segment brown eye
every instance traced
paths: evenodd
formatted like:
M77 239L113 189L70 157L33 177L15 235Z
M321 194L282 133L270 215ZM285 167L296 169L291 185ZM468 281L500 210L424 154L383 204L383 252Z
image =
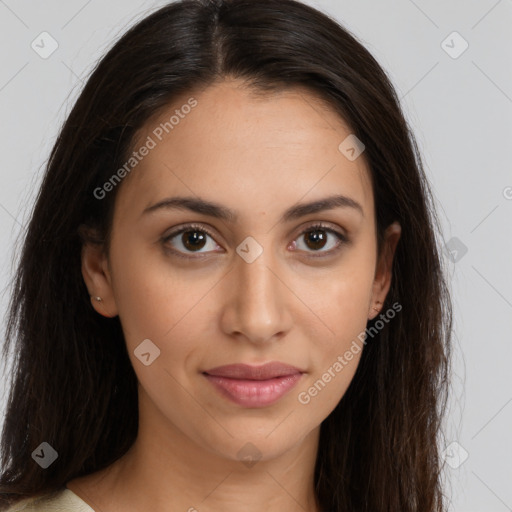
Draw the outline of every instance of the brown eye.
M217 249L218 245L213 240L213 235L207 230L204 227L192 225L188 225L181 228L166 236L162 239L162 243L166 246L171 246L172 252L178 255L188 257L185 255L195 253L202 254ZM211 238L210 246L208 249L208 238ZM206 246L207 250L206 251L202 251Z
M181 242L186 249L193 251L203 248L205 244L206 238L205 234L199 231L195 230L191 230L181 233Z
M330 255L336 252L344 243L348 243L348 240L346 236L336 231L321 224L310 226L301 232L297 240L300 241L294 243L295 248L311 253L320 253L318 256ZM304 246L303 248L299 242L304 240ZM323 250L327 245L328 248L330 243L330 248ZM332 238L332 243L328 240Z
M305 238L306 244L310 249L318 250L323 248L326 244L328 236L324 230L315 230L313 231L309 231L305 234Z
M177 256L188 258L192 258L195 256L187 256L195 253L201 255L216 251L220 247L215 243L213 235L204 227L200 225L186 225L161 239L166 249L168 249ZM309 227L302 231L297 239L293 241L293 247L307 253L313 257L318 257L331 256L339 250L343 244L349 243L348 237L322 224L318 224ZM212 240L208 249L208 238ZM328 250L323 250L326 246Z

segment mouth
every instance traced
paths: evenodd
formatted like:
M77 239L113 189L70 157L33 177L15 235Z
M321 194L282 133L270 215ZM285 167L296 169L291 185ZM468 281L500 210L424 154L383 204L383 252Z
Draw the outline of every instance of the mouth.
M278 362L272 362L259 366L254 366L243 364L226 365L202 372L205 377L222 396L241 406L255 408L268 406L276 402L295 386L305 372L293 366Z

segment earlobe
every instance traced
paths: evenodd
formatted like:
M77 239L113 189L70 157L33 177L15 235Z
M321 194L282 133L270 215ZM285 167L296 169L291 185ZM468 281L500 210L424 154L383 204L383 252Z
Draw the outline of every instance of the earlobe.
M111 277L108 266L108 259L101 244L90 242L86 242L82 245L81 260L81 267L82 275L90 296L92 306L100 315L111 318L118 314L117 307L114 296L111 281Z
M391 285L392 273L392 266L397 245L401 235L401 227L398 222L394 222L385 230L384 240L382 249L377 266L375 277L373 285L372 296L369 311L369 319L373 319L378 315L388 293Z

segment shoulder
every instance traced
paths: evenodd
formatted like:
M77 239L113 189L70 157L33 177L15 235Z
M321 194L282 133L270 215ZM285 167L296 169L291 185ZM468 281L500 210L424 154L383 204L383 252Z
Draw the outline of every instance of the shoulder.
M8 508L5 512L93 512L95 511L68 488L64 489L40 496L25 499Z

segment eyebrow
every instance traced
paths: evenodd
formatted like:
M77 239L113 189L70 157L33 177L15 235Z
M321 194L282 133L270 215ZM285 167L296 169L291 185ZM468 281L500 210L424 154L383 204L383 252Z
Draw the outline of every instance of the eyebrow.
M217 203L194 197L170 197L162 200L148 207L143 211L142 215L162 209L169 210L175 209L180 210L187 210L233 223L237 222L238 216L237 212ZM337 208L351 208L357 211L364 217L363 207L358 202L353 199L343 195L334 195L316 201L294 205L284 212L280 220L282 222L286 222L297 219L306 215Z

